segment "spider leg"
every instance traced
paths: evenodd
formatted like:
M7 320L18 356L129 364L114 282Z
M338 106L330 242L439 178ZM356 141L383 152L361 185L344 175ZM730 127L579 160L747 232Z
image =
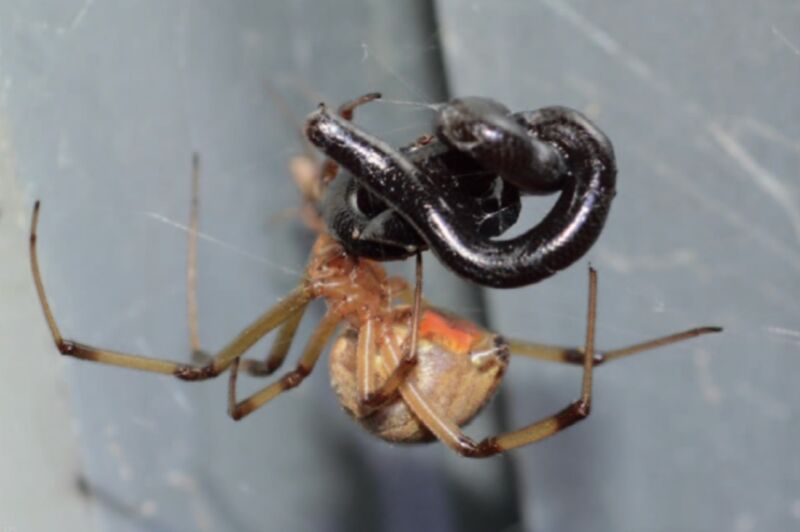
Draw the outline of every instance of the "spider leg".
M660 337L613 350L595 351L594 356L594 366L617 359L629 356L693 338L699 336L723 331L721 327L711 326L703 326ZM573 347L568 347L534 343L520 340L510 339L508 343L511 354L524 356L546 361L582 365L584 360L583 348Z
M187 308L190 346L192 351L192 361L197 364L207 364L213 358L201 348L199 333L197 303L197 248L199 217L199 187L200 165L199 155L195 152L192 159L192 184L190 217L187 244ZM303 303L281 326L268 356L264 361L252 360L243 360L243 365L248 374L255 376L267 376L274 372L283 362L288 352L300 321L308 305Z
M269 353L264 360L243 359L241 362L245 370L249 375L257 377L262 377L270 375L282 365L290 349L298 327L307 307L307 303L296 309L286 321L281 326L273 343Z
M389 291L392 295L393 300L397 299L404 304L409 305L414 305L415 297L415 290L411 288L407 281L403 278L399 277L390 277L387 282L389 283ZM424 308L434 308L435 306L427 299L422 295L420 296L421 306Z
M236 420L243 418L273 399L280 394L299 385L313 370L325 346L341 320L341 314L334 309L330 309L324 316L312 334L298 364L295 369L284 374L279 380L268 385L240 402L236 398L236 386L238 374L239 358L237 357L232 361L229 379L228 404L228 412L231 417Z
M589 295L586 340L583 352L589 355L583 359L583 374L580 398L555 414L547 417L515 431L508 432L476 442L465 435L454 422L441 416L430 408L418 391L408 384L401 387L401 393L406 403L427 428L444 443L463 456L480 458L489 456L544 439L572 425L588 416L591 408L592 378L596 313L597 278L595 270L589 269Z
M354 99L341 104L337 110L338 115L346 120L351 121L353 118L355 109L365 104L381 98L383 96L378 92L373 92L365 94Z
M371 409L366 407L373 398L375 394L375 369L373 366L373 360L376 356L377 351L376 330L378 327L376 319L370 318L365 321L358 330L358 334L356 352L356 369L357 395L361 414L366 415Z
M191 196L189 229L187 235L187 317L192 361L198 364L205 364L211 360L211 356L202 350L199 333L197 302L197 250L199 215L199 187L200 165L199 155L194 153L192 159L192 175Z
M295 289L284 299L265 312L238 334L234 339L206 364L183 364L166 360L113 351L84 344L62 337L47 299L39 267L36 245L40 204L37 200L33 210L29 244L31 268L37 292L53 341L60 352L64 355L107 364L163 374L171 374L183 380L201 380L217 376L268 332L292 317L295 311L309 302L313 298L307 287L302 285Z
M416 257L415 283L411 321L411 330L404 354L401 358L398 353L399 350L391 323L384 323L380 330L380 339L375 339L373 330L377 327L373 320L368 320L359 332L357 351L357 381L359 404L362 412L366 414L378 408L392 398L409 373L418 364L417 349L422 302L422 286L423 278L422 257L419 252ZM382 345L391 352L390 359L399 361L381 385L376 387L374 379L376 373L372 366L372 362L376 355L376 345Z

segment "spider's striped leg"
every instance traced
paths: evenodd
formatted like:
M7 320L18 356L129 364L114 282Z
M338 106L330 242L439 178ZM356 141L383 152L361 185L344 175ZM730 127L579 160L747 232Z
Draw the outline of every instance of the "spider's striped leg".
M192 160L192 189L189 227L187 233L187 308L190 344L193 362L197 364L206 364L212 360L212 356L202 350L199 334L197 303L197 251L199 216L199 187L200 165L199 156L195 153ZM268 356L264 361L256 360L243 360L242 364L248 373L254 376L265 376L270 374L281 365L289 350L298 325L308 305L304 304L297 308L287 320L281 326Z
M39 267L36 245L40 204L37 200L33 210L29 246L32 273L40 302L55 345L62 354L92 361L123 367L164 374L171 374L183 380L201 380L217 376L268 332L292 317L297 310L305 305L313 298L306 286L302 285L295 289L283 300L264 313L237 335L234 339L206 364L183 364L172 361L113 351L84 344L63 338L51 310L46 295Z
M335 309L329 309L312 334L298 364L295 369L284 374L279 380L268 385L242 401L237 402L236 395L236 387L238 372L239 360L237 357L232 363L229 378L228 412L233 419L238 420L253 412L280 394L299 385L313 370L326 344L335 331L341 320L341 314Z
M199 186L200 164L199 155L194 152L192 160L192 181L189 228L187 234L187 318L192 359L195 363L202 364L210 361L211 356L202 351L200 342L197 307L197 249L199 214Z
M584 368L580 399L559 412L516 431L509 432L477 442L466 436L453 421L442 416L429 407L419 392L413 387L406 384L400 388L404 400L421 422L441 441L460 454L469 457L486 457L548 437L588 416L591 406L592 375L596 308L596 272L590 268L589 308L586 341L584 352L591 355L584 359Z
M270 351L264 360L245 359L241 360L242 367L250 376L263 377L270 375L282 365L290 349L298 327L307 307L307 302L292 312L291 316L282 324L272 345Z
M621 348L610 350L594 351L594 366L607 362L640 353L703 335L722 331L722 327L710 326L703 326L649 340ZM584 363L584 352L582 348L550 345L511 339L507 341L511 353L540 360L581 365Z
M511 350L524 355L546 360L582 364L583 374L580 398L555 414L535 422L525 427L476 442L464 435L453 422L440 416L429 408L413 389L403 390L404 399L418 417L439 439L462 455L472 457L486 457L511 449L532 443L553 435L587 417L591 409L593 367L600 362L619 358L703 334L722 330L715 327L700 328L638 344L625 348L607 352L600 357L596 355L594 347L597 292L597 276L595 270L589 269L589 295L586 340L582 350L556 347L522 342L509 342Z
M408 374L417 364L417 347L419 332L419 324L422 308L422 286L423 278L422 257L419 252L416 256L415 283L411 321L411 331L404 345L406 351L401 358L399 354L400 349L396 341L392 322L385 322L380 326L376 324L376 320L368 320L359 331L357 350L357 380L358 398L362 413L366 414L384 404L394 396ZM380 345L390 351L388 365L395 360L392 371L379 386L375 381L376 372L372 364L381 352Z

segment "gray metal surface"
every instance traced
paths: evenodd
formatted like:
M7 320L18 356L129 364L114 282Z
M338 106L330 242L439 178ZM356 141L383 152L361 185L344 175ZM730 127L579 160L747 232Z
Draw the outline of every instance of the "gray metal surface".
M618 346L695 325L716 324L727 327L725 333L599 368L593 414L586 422L542 444L513 453L526 529L538 531L784 531L800 529L799 405L798 296L800 292L800 210L798 194L800 159L800 11L796 2L603 2L548 0L525 2L469 2L443 0L437 4L448 78L453 94L489 94L517 110L562 103L588 112L614 141L619 164L619 190L607 228L585 261L541 285L511 292L494 291L488 295L490 321L507 334L576 345L583 341L588 259L599 271L598 344ZM577 370L515 359L507 387L514 426L554 411L578 395L580 374Z

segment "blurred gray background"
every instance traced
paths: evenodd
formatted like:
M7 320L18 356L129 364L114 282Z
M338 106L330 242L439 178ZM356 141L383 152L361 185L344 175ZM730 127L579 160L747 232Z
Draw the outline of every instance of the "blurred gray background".
M632 2L599 3L582 0L387 2L114 2L0 1L0 250L0 531L255 531L260 530L735 531L800 530L800 385L800 211L798 181L800 158L800 4L794 1ZM600 271L598 345L612 348L703 323L723 325L726 332L599 368L593 414L587 421L545 442L481 462L460 458L441 445L392 446L365 434L337 407L323 365L300 387L237 425L225 415L225 381L195 384L60 358L50 342L28 271L26 242L33 199L43 200L39 248L44 278L61 330L69 337L119 350L186 361L185 263L191 152L202 155L199 287L201 337L207 350L215 350L298 282L313 237L292 212L299 198L286 168L289 157L304 150L297 128L319 100L335 103L377 89L389 99L434 103L455 95L487 95L517 110L563 103L589 114L615 143L619 165L619 191L607 229L585 260L542 284L512 291L479 291L426 261L427 296L510 336L571 345L583 342L588 261ZM501 394L468 432L476 437L525 424L562 408L579 394L580 370L515 358ZM358 123L399 146L430 128L431 113L414 106L378 102L359 111ZM521 226L533 225L550 203L536 200L527 206ZM299 334L305 338L321 310L316 307Z

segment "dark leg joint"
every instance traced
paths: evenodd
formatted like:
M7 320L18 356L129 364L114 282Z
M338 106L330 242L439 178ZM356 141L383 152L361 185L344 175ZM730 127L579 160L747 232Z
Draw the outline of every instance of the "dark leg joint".
M300 365L293 371L284 376L281 380L282 388L285 390L291 389L299 385L310 372L306 367Z
M174 372L175 377L187 381L198 381L213 378L219 375L220 371L211 363L203 366L179 365Z
M90 361L98 361L99 359L98 355L95 349L89 348L76 342L69 340L60 339L56 343L57 348L62 355L69 356Z
M566 362L578 365L583 365L584 361L584 355L583 351L578 350L574 349L566 352L565 357ZM600 352L595 352L593 359L593 366L597 366L601 364L606 361L605 354Z
M389 398L386 394L379 392L373 392L368 394L363 398L360 405L366 407L370 411L374 410L382 406L387 402Z
M401 359L395 371L395 376L400 379L404 380L409 373L414 369L418 362L416 351L413 355L407 356Z
M565 428L584 419L590 415L591 409L591 401L586 401L582 399L572 403L565 409L560 412L556 417L559 429Z
M400 371L402 376L407 373L412 368L417 365L418 361L416 346L411 347L411 338L407 337L402 344L401 348L404 353L403 357L400 360L397 369L394 371Z
M57 348L61 354L69 356L74 356L79 357L79 352L77 344L71 341L67 340L58 340L56 343Z
M238 421L242 419L251 409L247 407L247 401L241 405L237 405L230 409L229 410L229 415L234 421Z
M591 401L578 400L575 404L574 402L576 414L579 416L579 419L583 419L589 416L591 412Z
M418 357L416 351L403 357L400 362L402 366L404 366L403 370L407 370L415 366L418 362Z
M282 364L282 360L268 360L264 366L266 375L270 375L276 371Z
M463 456L473 458L485 458L502 452L502 449L495 438L487 438L476 444L473 440L465 436L461 436L459 439L459 451Z
M397 386L391 386L392 394L387 394L382 391L378 391L367 394L361 401L361 406L366 407L366 411L372 411L384 405L395 396L394 392ZM407 356L401 359L392 378L399 379L401 383L413 368L417 365L418 359L415 352L413 355ZM384 388L390 383L386 382Z
M562 430L584 419L590 415L591 409L591 401L586 401L581 399L574 402L554 416L555 421L557 425L557 431Z

